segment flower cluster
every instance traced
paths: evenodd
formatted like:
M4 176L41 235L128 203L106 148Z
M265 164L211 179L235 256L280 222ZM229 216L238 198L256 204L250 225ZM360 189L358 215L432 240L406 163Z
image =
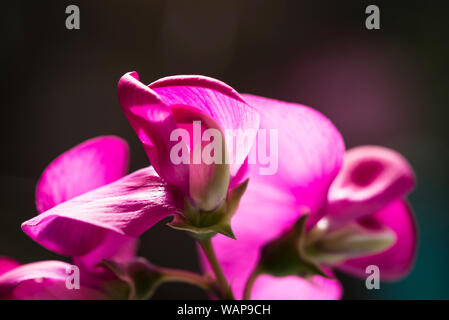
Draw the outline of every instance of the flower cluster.
M213 297L220 299L339 299L343 289L331 270L336 269L363 278L368 265L378 266L382 280L391 281L405 276L412 267L417 243L416 228L412 212L405 197L415 185L414 173L407 161L395 151L380 146L363 146L345 151L343 139L332 123L320 113L306 106L238 93L226 84L205 76L177 76L164 78L145 86L140 82L136 72L123 75L118 84L118 97L124 113L142 144L151 165L127 175L129 152L126 142L115 136L101 136L84 142L59 156L43 171L36 188L36 206L39 214L22 224L23 231L35 241L49 250L72 258L73 265L60 261L44 261L23 265L10 258L0 258L0 299L144 299L150 297L161 283L172 281L186 282L200 287ZM203 274L199 274L156 266L136 255L138 237L166 217L173 217L167 225L190 233L198 243ZM278 155L275 172L262 175L264 164L248 160L251 154L261 152ZM276 131L276 140L261 143L256 137L259 129ZM79 278L75 288L69 285L68 271L75 265Z

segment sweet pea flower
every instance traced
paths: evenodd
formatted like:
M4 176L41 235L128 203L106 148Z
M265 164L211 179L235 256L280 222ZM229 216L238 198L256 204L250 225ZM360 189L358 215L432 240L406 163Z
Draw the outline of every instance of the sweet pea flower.
M247 144L237 136L235 149L229 150L231 141L224 141L224 130L235 130L239 136L245 134L242 130L259 128L259 117L256 111L244 101L242 97L233 89L220 81L202 76L176 76L163 78L146 86L140 82L136 71L124 75L120 80L118 87L119 100L124 112L143 145L150 161L155 170L166 182L177 187L191 202L195 206L207 211L217 208L226 197L229 190L241 181L243 174L240 169L244 170L243 161L228 161L234 159L245 159L255 138L255 131L249 132ZM194 124L195 120L202 125L201 134L208 129L217 129L222 136L224 151L218 162L209 164L195 158L195 152L202 157L203 139L195 139ZM180 129L184 129L190 138L182 150L187 153L181 163L174 163L173 152L177 150L178 141L172 134ZM234 152L231 159L225 159L229 152Z
M82 262L92 264L89 257L97 258L96 247L115 238L136 238L159 221L169 216L174 216L173 227L201 232L218 232L233 237L229 225L230 216L246 186L244 162L256 134L249 137L249 143L242 143L238 136L233 151L238 162L225 162L229 145L222 134L222 161L211 163L193 161L197 150L201 154L206 147L203 139L175 140L172 134L179 128L192 135L196 135L195 124L201 124L203 137L208 128L221 133L226 129L232 129L243 134L246 128L258 129L259 117L255 109L248 105L238 93L226 84L211 78L200 76L178 76L163 78L147 86L139 81L137 73L133 72L123 75L118 84L118 95L123 111L140 140L152 164L121 178L126 162L123 157L125 149L121 143L92 150L100 154L100 161L89 152L80 152L75 161L70 161L70 168L63 165L72 155L70 151L53 162L44 174L38 186L38 208L42 213L21 225L24 232L41 245L57 253L73 257L87 257ZM81 172L86 170L97 174L87 182L92 188L86 193L73 192L64 182L70 180L83 182ZM186 152L179 163L174 163L172 151L177 147ZM53 192L53 188L60 188L59 192Z
M413 263L417 239L413 214L404 196L413 188L415 181L413 170L404 158L393 150L375 146L363 146L346 151L340 134L330 121L317 111L305 106L249 95L243 95L244 99L259 111L261 118L261 128L277 128L279 132L279 170L273 176L261 176L255 165L249 168L250 184L231 223L238 242L219 235L211 239L220 263L237 299L339 299L342 294L341 284L332 276L331 267L359 277L367 277L366 267L373 264L379 267L381 280L390 281L397 280L408 273ZM287 243L295 249L293 255L285 255L278 249ZM291 261L302 263L307 269L299 269ZM210 268L203 256L202 263L206 271ZM304 277L297 276L304 271Z
M118 297L114 292L108 291L106 287L114 285L117 292L120 281L113 273L98 265L104 259L110 259L119 262L127 261L135 257L137 245L136 240L130 237L114 233L109 234L101 239L84 239L81 232L77 239L70 239L75 244L90 241L98 241L96 248L82 255L73 256L73 262L79 270L80 289L66 287L66 282L73 270L71 264L60 261L42 261L22 265L13 259L5 257L0 257L0 299L102 299ZM45 212L58 205L99 187L110 183L124 176L128 166L128 146L122 139L112 136L104 136L88 140L64 153L57 158L45 169L38 182L36 189L36 206L39 213ZM66 232L63 223L58 231L62 234ZM49 248L54 248L55 244L48 242Z

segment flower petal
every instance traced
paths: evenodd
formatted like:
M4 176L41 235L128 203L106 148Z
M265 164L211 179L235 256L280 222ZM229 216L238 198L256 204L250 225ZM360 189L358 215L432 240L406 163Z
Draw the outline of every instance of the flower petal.
M256 281L253 288L251 298L253 300L336 300L341 298L342 294L342 287L338 280L334 279L329 279L319 276L315 276L307 280L296 276L280 277L276 277L268 275L261 275Z
M0 299L22 299L26 300L37 299L39 300L50 299L106 299L105 295L96 289L80 285L80 289L68 289L66 286L66 280L69 276L71 271L71 265L67 263L59 261L41 261L20 266L0 276ZM80 281L83 276L80 273Z
M99 245L105 238L108 232L113 232L132 237L138 236L163 218L178 212L178 207L174 200L173 190L157 175L152 167L147 167L139 170L119 180L62 203L22 224L22 229L34 240L50 250L69 256L78 256L86 254Z
M60 203L112 182L124 176L127 170L129 158L129 149L127 143L120 138L113 136L101 136L86 141L78 145L61 155L50 163L44 171L37 185L36 192L36 204L39 212L45 211ZM88 266L92 266L97 263L103 258L109 258L113 253L110 248L113 247L117 250L123 246L127 246L130 241L126 236L117 235L114 236L114 246L110 243L105 243L106 248L102 248L103 244L91 254L87 258L79 257L78 259L80 264L84 259L89 260ZM100 252L106 253L105 249L109 255L104 257L98 256ZM94 257L98 258L95 262L91 259Z
M243 95L245 99L250 105L254 106L261 116L261 129L276 129L278 133L277 150L268 150L274 154L278 162L278 171L273 175L264 175L265 183L271 183L282 189L290 191L297 198L297 206L307 206L312 214L309 220L309 226L317 222L324 213L322 209L325 204L329 187L341 167L344 151L344 144L340 133L328 119L318 112L308 107L304 106L251 95ZM259 173L253 171L252 176Z
M399 279L405 276L412 269L417 247L417 232L414 217L410 207L404 200L397 200L368 218L362 218L361 223L374 227L377 225L389 227L396 235L396 243L389 249L381 253L361 258L348 260L338 267L344 271L363 278L367 276L366 272L366 267L370 265L375 265L379 267L380 272L380 276L383 281L391 281Z
M138 249L138 240L134 238L114 232L108 232L102 242L95 248L83 256L73 257L74 264L86 270L93 274L101 275L109 272L98 265L104 259L112 260L118 263L127 261L135 257Z
M101 136L86 141L76 146L58 157L50 163L44 171L39 180L36 189L36 205L39 212L43 212L51 208L60 203L99 187L117 180L125 175L128 167L129 150L126 142L120 138L113 136Z
M219 260L228 279L231 283L235 296L240 299L247 278L258 262L261 249L267 243L291 228L298 218L307 211L311 212L311 220L318 221L322 214L321 210L326 198L330 184L340 168L344 151L342 138L331 122L319 113L305 106L248 95L244 95L245 100L260 112L262 129L274 129L278 131L278 144L279 166L277 172L272 176L260 174L260 165L249 165L250 169L249 185L231 222L237 241L218 235L212 239ZM285 291L275 291L279 294L278 299L294 297L287 292L289 285ZM295 298L301 299L305 296L295 294ZM280 284L287 280L279 278ZM203 258L203 264L207 269L207 264ZM260 279L270 279L264 276ZM262 280L261 287L265 286Z
M16 268L16 267L20 266L20 263L17 261L13 259L8 257L0 256L0 276L5 273L11 270Z
M326 216L334 222L334 226L376 212L393 201L402 197L413 188L415 181L413 170L404 157L392 150L387 148L376 146L362 146L350 150L346 152L342 169L330 188L328 200L329 202Z
M194 75L182 75L163 78L150 84L149 87L153 89L167 106L175 106L180 105L193 107L199 110L215 120L226 134L232 132L236 134L231 142L231 135L226 135L228 153L232 156L230 171L231 176L235 176L248 154L256 136L256 131L259 127L259 116L255 109L248 105L236 91L221 81L209 77Z
M176 186L187 194L188 190L188 179L189 169L187 165L183 164L179 164L175 165L170 159L170 151L177 141L170 141L170 135L177 127L175 120L170 109L166 106L157 93L140 82L137 72L133 72L123 75L118 84L118 97L123 110L128 120L141 141L152 165L160 176L168 182Z

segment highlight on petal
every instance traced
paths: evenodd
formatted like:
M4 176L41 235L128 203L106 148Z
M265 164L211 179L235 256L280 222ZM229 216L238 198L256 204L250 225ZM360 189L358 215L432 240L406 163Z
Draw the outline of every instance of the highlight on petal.
M163 102L156 92L151 89L140 82L137 72L126 73L119 81L118 86L118 97L124 113L142 143L152 165L160 176L168 182L174 185L187 194L188 188L188 179L189 169L187 165L183 164L173 164L170 158L170 151L177 142L170 140L170 135L177 127L176 122L171 111Z
M20 263L17 261L11 258L3 256L0 256L0 276L5 273L11 270L16 268L16 267L20 266Z
M103 241L109 232L113 232L131 237L136 237L165 217L179 212L179 206L175 200L179 197L173 194L173 190L158 176L152 167L148 167L139 170L112 183L96 189L62 203L43 213L23 223L22 228L31 238L48 249L61 254L71 256L80 256L86 254L95 248Z
M276 174L264 176L265 183L272 183L280 189L287 190L296 197L296 207L305 206L310 210L311 216L308 221L309 226L315 224L323 215L323 207L326 202L328 190L331 184L341 167L344 153L344 142L339 132L330 121L320 113L308 107L297 104L279 101L272 99L245 94L244 99L258 111L261 117L261 129L273 129L278 131L278 170ZM258 174L258 167L251 166L251 177Z
M224 132L231 131L235 133L234 137L226 136L227 141L228 153L233 157L230 166L230 172L231 176L235 176L242 165L250 150L256 136L256 131L259 127L259 116L256 110L247 104L243 98L232 88L226 84L218 80L204 76L192 75L182 75L163 78L154 82L149 85L157 94L167 106L189 106L197 109L216 121ZM229 149L234 146L232 150Z
M392 247L381 253L365 257L352 259L346 261L338 266L339 269L362 278L366 278L366 268L370 265L375 265L379 267L380 273L380 277L382 281L394 281L404 277L409 273L413 265L417 248L417 229L413 213L409 205L403 200L397 200L372 215L358 220L365 227L376 229L385 226L392 230L396 236L396 242Z
M36 205L39 212L43 212L51 208L60 203L119 179L125 175L128 169L128 164L129 152L127 143L123 139L113 136L100 136L86 141L76 146L62 154L50 163L41 175L36 188Z
M346 152L342 169L330 188L328 200L329 202L326 216L336 224L343 223L376 212L393 201L402 197L414 187L415 183L415 179L413 171L407 160L395 151L387 148L376 146L361 146L350 150Z
M77 299L105 299L106 297L102 292L92 287L88 287L81 284L79 289L68 289L66 286L66 280L70 274L70 270L71 265L67 263L59 261L41 261L20 266L0 276L0 299L26 300L39 299L37 300L56 299L68 300ZM83 276L80 273L80 278Z

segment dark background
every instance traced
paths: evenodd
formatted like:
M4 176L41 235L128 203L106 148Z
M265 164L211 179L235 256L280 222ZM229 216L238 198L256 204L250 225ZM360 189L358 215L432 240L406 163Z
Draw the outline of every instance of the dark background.
M0 171L0 254L13 257L24 263L46 259L62 259L32 242L20 229L21 222L35 215L34 190L38 177L46 165L59 154L86 139L102 134L114 134L125 138L131 146L131 171L149 165L143 149L120 109L116 87L118 79L127 71L138 71L143 82L149 83L163 76L178 74L203 74L223 80L237 90L313 106L331 118L343 134L348 148L362 144L377 144L395 148L409 159L417 173L418 187L410 197L419 225L420 245L415 268L408 278L398 283L381 285L381 290L367 291L363 281L338 274L345 287L345 298L378 298L395 299L418 298L449 299L449 274L448 123L449 81L448 4L441 1L300 1L232 1L114 1L49 0L43 1L3 1L1 5L1 139L2 153ZM156 264L199 271L194 243L186 234L169 229L161 224L147 232L142 238L140 253ZM186 285L171 284L162 286L155 298L204 298L202 292ZM370 31L365 28L365 7L370 4L379 5L381 14L381 30ZM70 4L78 5L81 12L81 30L65 29L65 7Z

